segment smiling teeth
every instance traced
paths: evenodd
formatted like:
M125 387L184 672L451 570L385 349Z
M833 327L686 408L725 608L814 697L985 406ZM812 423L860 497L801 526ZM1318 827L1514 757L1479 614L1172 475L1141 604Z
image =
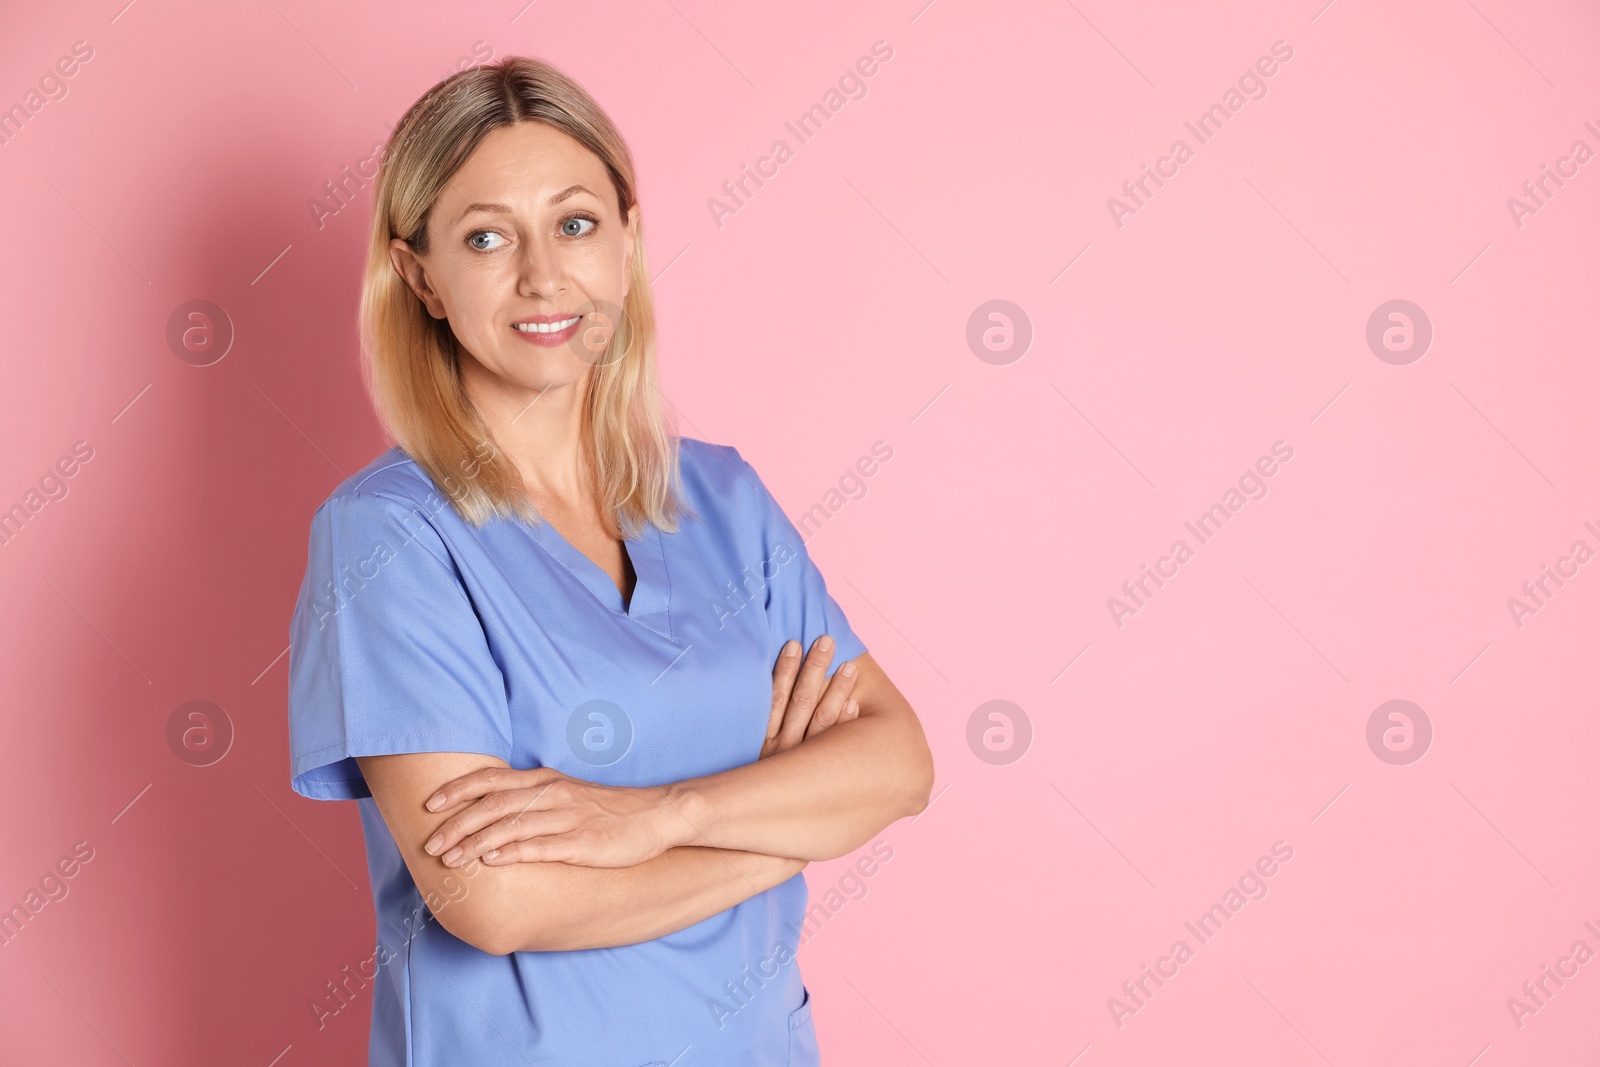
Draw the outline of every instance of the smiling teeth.
M577 316L563 321L548 324L532 323L521 323L513 324L514 328L522 332L552 333L564 330L580 320L581 316Z

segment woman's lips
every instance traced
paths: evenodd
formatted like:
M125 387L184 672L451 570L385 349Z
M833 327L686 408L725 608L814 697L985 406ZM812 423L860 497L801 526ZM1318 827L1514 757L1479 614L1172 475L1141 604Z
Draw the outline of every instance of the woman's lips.
M516 325L511 326L514 333L523 340L542 347L555 347L565 344L573 338L582 325L582 316L571 316L566 320L555 320L556 322L569 321L568 325L561 329L548 332L518 329Z

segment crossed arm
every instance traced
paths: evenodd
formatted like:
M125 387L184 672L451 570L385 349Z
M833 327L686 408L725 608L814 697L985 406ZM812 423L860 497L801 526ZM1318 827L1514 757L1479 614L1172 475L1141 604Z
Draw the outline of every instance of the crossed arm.
M424 899L449 933L489 953L607 947L647 940L690 926L786 881L812 861L850 853L896 819L923 811L932 788L933 765L923 731L911 706L868 653L855 659L853 680L843 666L826 685L822 679L832 650L814 648L798 670L779 661L767 744L757 762L712 775L644 789L599 786L543 767L522 772L491 756L467 753L418 753L356 757L369 788ZM452 888L465 878L465 894ZM858 710L845 711L847 696Z

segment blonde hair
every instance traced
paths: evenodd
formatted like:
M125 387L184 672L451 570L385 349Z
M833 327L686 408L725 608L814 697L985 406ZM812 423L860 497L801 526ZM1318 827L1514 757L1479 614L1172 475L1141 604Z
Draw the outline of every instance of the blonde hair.
M434 319L390 261L390 241L399 236L420 256L428 251L427 221L439 194L475 149L493 130L527 121L543 122L565 132L598 156L611 176L624 225L638 197L632 156L614 124L585 90L542 59L511 55L495 63L458 72L435 85L410 108L395 127L379 162L370 245L359 310L363 379L385 432L426 471L464 520L478 527L495 516L541 521L510 458L495 445L491 432L461 386L459 343L446 319ZM622 315L606 350L593 361L585 418L586 446L602 514L630 539L648 522L670 533L683 509L675 433L667 427L656 395L655 322L640 221Z

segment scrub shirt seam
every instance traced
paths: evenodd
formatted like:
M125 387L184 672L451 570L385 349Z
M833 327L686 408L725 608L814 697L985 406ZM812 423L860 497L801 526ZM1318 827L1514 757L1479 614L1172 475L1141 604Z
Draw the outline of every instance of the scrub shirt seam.
M659 636L666 636L671 641L670 590L670 577L667 573L664 549L660 555L663 573L667 578L666 588L669 606L662 611L668 615L667 634L663 635L657 630L633 615L626 608L619 610L603 602L596 594L573 564L562 558L540 541L533 531L524 529L525 533L542 552L551 559L584 588L585 592L603 610L619 618L639 626ZM522 523L524 527L530 524Z
M465 596L465 591L459 569L442 534L434 524L419 501L383 490L367 491L352 487L348 498L363 498L385 504L398 505L405 509L408 516L415 515L429 529L446 553L442 556L426 543L422 544L422 549L450 573ZM391 515L385 515L385 520L397 525L407 536L396 551L402 550L411 544L420 542L421 535L398 521Z
M672 585L669 566L667 562L665 548L664 533L657 528L656 535L656 545L660 560L666 589L666 606L663 610L667 617L667 638L674 641L671 605L672 605Z
M413 738L421 739L446 740L480 739L494 742L497 749L493 754L509 760L512 746L500 735L471 732L442 733L438 732L365 735L348 738L345 741L300 754L295 761L297 766L306 766L294 776L305 777L306 784L347 784L355 779L324 777L309 777L312 772L331 765L324 757L330 754L338 754L340 758L353 758L366 753L354 754L348 750L352 744L369 741L383 741Z
M394 733L375 735L360 735L346 738L344 745L355 742L377 740L388 740L402 738L462 738L469 737L490 739L504 744L505 740L500 734L488 734L471 731L452 731L448 732L432 731L418 732ZM308 756L317 755L330 750L342 748L342 744L336 744L305 754Z
M406 945L406 983L405 1038L405 1051L407 1063L411 1063L414 1058L415 991L416 987L413 965L413 938L408 938ZM426 902L420 889L411 878L411 891L418 903L426 907Z
M397 466L402 466L408 463L420 467L412 458L402 452L401 457L386 465L370 472L358 482L352 483L350 488L354 492L360 492L360 486L378 474Z

